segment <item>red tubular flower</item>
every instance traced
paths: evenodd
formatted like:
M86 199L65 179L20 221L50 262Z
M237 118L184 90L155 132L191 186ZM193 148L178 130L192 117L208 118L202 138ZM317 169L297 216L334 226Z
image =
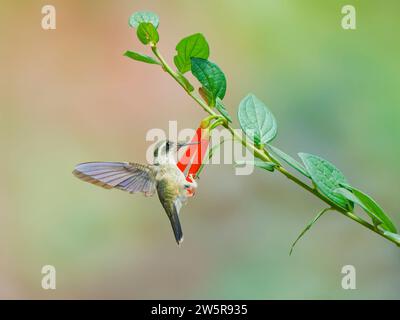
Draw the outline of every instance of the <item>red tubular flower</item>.
M184 174L187 170L186 177L186 181L192 182L197 173L201 167L206 153L208 148L209 142L209 131L207 127L202 123L196 132L190 143L196 143L187 146L187 148L185 152L177 164L178 167ZM188 195L191 196L194 194L194 190L188 188Z

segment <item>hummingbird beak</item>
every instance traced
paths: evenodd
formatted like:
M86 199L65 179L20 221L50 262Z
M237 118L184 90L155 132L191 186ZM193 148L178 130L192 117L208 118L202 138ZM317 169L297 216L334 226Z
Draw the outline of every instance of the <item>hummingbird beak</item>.
M183 142L178 142L177 144L177 148L178 150L183 147L189 145L195 145L201 143L199 142L187 142L189 143Z

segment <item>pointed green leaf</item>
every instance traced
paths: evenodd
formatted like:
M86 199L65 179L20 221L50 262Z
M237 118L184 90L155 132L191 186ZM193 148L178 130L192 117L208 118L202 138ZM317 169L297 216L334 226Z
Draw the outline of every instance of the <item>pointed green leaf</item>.
M215 107L225 119L227 119L228 122L232 123L232 119L225 107L221 99L217 98L216 101Z
M283 160L289 165L296 170L305 176L311 178L310 174L307 171L302 164L301 164L293 158L285 153L279 149L271 145L268 145L268 146L272 151L273 153Z
M352 203L348 201L345 197L335 192L336 189L340 188L341 184L343 183L347 184L347 181L343 174L332 164L326 160L320 157L313 155L305 153L299 153L299 156L302 160L307 170L316 186L318 187L319 191L329 199L342 208L346 210L352 210Z
M136 12L132 14L129 20L129 25L134 28L138 28L138 26L142 23L151 23L156 28L158 28L159 22L159 18L155 13L148 11L139 11L141 12Z
M341 195L347 199L355 204L357 204L365 210L367 214L371 217L372 221L375 226L382 225L383 221L374 213L369 210L368 209L357 196L348 190L344 188L339 188L335 190L336 193Z
M191 58L191 69L192 73L198 80L207 91L211 94L211 98L210 105L214 106L217 97L223 99L225 95L226 91L226 79L224 74L219 67L215 64L205 59L199 58Z
M289 255L291 255L294 248L296 244L300 239L312 226L324 213L331 209L332 208L326 208L317 214L317 215L305 228L300 234L294 242L291 247Z
M128 57L134 60L143 62L151 64L160 64L158 61L153 58L149 56L138 53L131 51L126 51L124 54L124 56Z
M347 184L340 184L345 188L340 188L336 191L345 196L349 200L357 204L362 207L367 214L373 219L374 224L379 223L383 229L397 234L397 230L394 224L388 216L383 210L377 203L376 201L369 196L363 192Z
M238 166L252 165L257 167L268 171L273 172L276 166L276 164L271 162L265 162L257 159L253 161L239 161L235 162L235 165Z
M181 40L176 46L177 54L174 58L174 62L178 70L182 73L184 73L191 70L191 58L194 57L199 58L208 59L209 55L209 46L205 38L202 34L198 33L187 37Z
M154 45L154 44L158 43L159 39L159 37L158 33L156 29L152 23L140 23L138 28L137 29L137 36L142 43L146 45L150 43Z
M258 99L255 95L250 94L243 98L239 105L238 116L239 121L242 129L245 133L254 143L259 144L265 144L269 142L274 139L277 133L277 124L275 119L273 115L262 101Z

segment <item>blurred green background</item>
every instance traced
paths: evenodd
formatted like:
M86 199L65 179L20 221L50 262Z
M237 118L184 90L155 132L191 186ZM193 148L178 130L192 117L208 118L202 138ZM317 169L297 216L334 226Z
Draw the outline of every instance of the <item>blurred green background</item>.
M160 16L160 49L171 62L177 41L191 33L202 32L210 42L211 60L217 62L227 75L228 89L225 101L233 115L241 98L252 91L269 106L278 120L279 130L275 145L293 155L300 151L314 153L331 160L346 174L350 182L375 197L400 227L399 172L400 69L399 64L400 3L396 1L241 0L211 1L98 1L20 1L2 0L0 14L0 86L0 131L2 178L0 189L0 298L136 298L350 299L366 298L385 299L400 298L400 251L394 245L333 211L323 217L299 243L292 257L288 256L290 245L307 222L322 208L323 204L280 175L257 171L251 176L235 176L231 165L211 165L204 170L196 196L181 213L185 241L180 249L175 245L168 221L157 199L101 189L79 181L71 175L75 163L97 160L145 162L146 132L152 128L168 129L168 120L177 120L181 129L196 127L203 114L175 83L155 66L138 63L121 56L126 49L149 53L139 42L127 22L132 12L139 10L152 10ZM55 5L57 12L57 30L47 31L41 29L41 7L46 4ZM346 4L356 5L358 30L342 30L341 25L341 7ZM41 267L47 264L55 265L57 272L57 290L41 289ZM357 272L357 290L341 289L341 267L347 264L355 265Z

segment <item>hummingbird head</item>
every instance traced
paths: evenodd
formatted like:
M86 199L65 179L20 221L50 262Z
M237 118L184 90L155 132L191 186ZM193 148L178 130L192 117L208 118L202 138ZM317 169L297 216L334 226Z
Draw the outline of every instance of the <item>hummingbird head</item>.
M154 152L154 163L157 164L176 163L175 156L178 150L182 147L188 145L197 144L200 142L187 143L189 142L175 142L168 140L162 140L156 144Z

